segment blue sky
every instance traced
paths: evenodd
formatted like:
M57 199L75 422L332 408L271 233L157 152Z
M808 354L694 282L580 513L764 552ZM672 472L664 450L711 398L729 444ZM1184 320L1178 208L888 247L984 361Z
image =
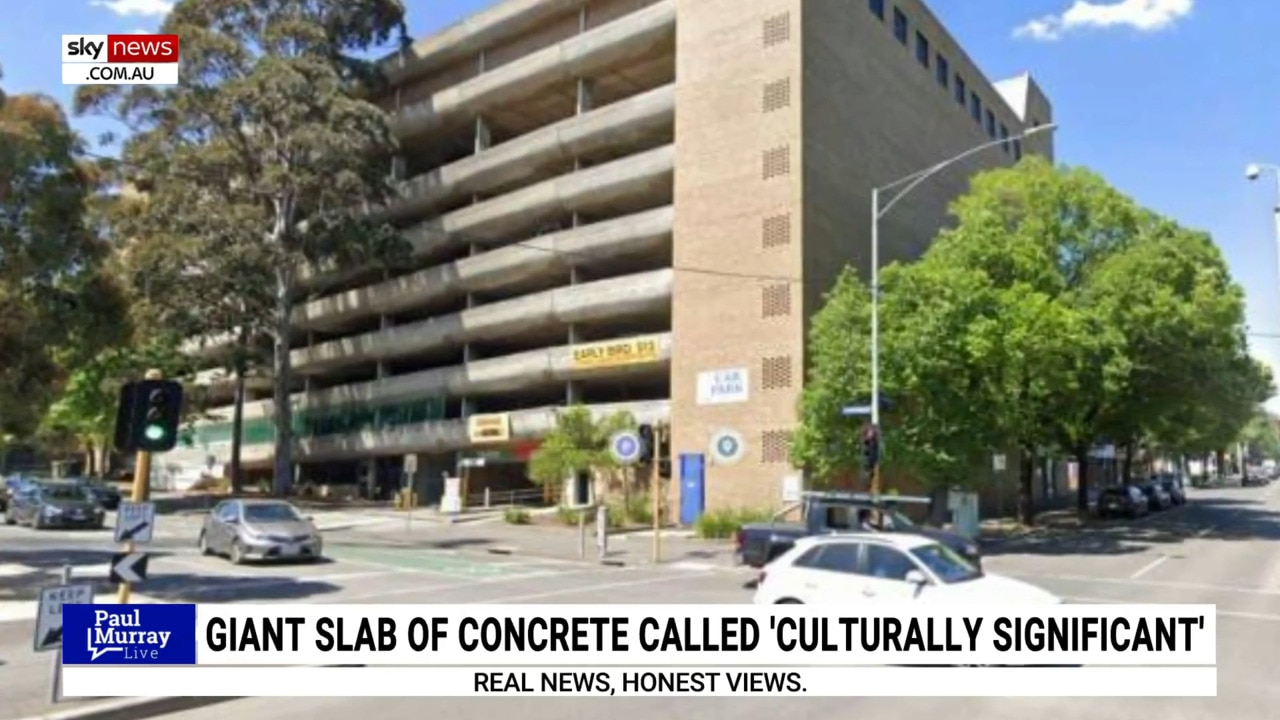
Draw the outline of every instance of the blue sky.
M1249 162L1280 162L1280 55L1272 47L1280 33L1280 4L1267 0L926 0L993 80L1030 70L1052 99L1060 128L1056 136L1060 162L1091 167L1138 201L1189 226L1210 231L1227 256L1236 279L1246 287L1255 353L1280 369L1280 272L1271 214L1278 192L1271 178L1248 183L1243 172ZM66 101L70 92L60 84L59 47L62 33L98 34L154 30L170 4L164 0L39 0L35 2L6 2L0 27L0 60L7 92L42 91ZM421 35L468 15L493 0L407 0L412 34ZM91 139L109 127L88 120L79 125ZM847 2L860 6L861 0L808 0Z

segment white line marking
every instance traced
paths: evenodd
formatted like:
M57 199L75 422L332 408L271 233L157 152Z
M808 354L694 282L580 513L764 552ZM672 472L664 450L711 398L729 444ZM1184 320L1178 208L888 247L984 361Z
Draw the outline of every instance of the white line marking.
M1076 582L1121 585L1129 585L1215 592L1270 596L1280 596L1280 589L1254 588L1215 585L1195 583L1143 580L1134 580L1126 578L1114 578L1048 574L1013 573L1024 577Z
M439 585L427 585L390 589L344 596L334 599L333 603L348 603L360 600L375 599L398 595L425 594L471 589L504 583L524 581L544 577L564 578L575 575L595 574L586 570L578 572L546 572L515 576L503 576L471 581ZM449 579L458 579L455 575Z
M1214 613L1218 616L1273 622L1280 622L1280 615L1236 611L1216 609ZM1141 604L1118 601L1111 599L1105 599L1071 596L1066 599L1074 603L1095 604Z
M36 617L38 607L38 602L34 601L0 601L0 623L14 622L19 621L34 621Z
M566 588L522 595L512 596L491 600L473 601L473 604L498 604L526 602L530 600L539 600L552 597L584 593L676 581L687 581L688 577L684 575L669 575L633 580L570 588Z
M1195 538L1203 538L1215 530L1211 527L1206 527L1196 532L1194 535Z
M1132 574L1129 579L1134 580L1138 579L1154 570L1170 559L1168 555L1161 555Z
M715 565L708 563L692 561L681 561L670 565L669 568L680 570L697 571L701 572L710 571L717 569Z

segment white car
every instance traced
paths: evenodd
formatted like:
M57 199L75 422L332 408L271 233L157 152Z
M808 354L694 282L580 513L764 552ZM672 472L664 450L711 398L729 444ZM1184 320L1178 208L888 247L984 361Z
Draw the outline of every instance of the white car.
M1049 592L1024 582L981 571L946 546L924 537L903 533L857 533L802 538L792 548L765 567L761 574L754 598L754 604L823 604L927 602L941 604L1018 604L1041 605L1061 604L1062 600Z

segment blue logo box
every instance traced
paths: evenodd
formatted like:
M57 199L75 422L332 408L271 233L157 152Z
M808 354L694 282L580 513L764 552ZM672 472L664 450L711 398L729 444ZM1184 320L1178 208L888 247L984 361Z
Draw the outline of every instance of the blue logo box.
M63 626L62 660L64 665L194 665L196 661L196 606L192 604L71 604L62 606Z

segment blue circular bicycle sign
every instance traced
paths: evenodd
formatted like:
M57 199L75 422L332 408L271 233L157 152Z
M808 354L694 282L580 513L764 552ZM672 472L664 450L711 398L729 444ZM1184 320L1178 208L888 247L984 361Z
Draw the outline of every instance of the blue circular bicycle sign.
M744 450L742 438L739 434L731 430L721 430L713 437L710 448L712 456L719 463L734 463L742 457Z
M625 464L634 463L639 457L641 449L640 440L635 432L623 431L613 435L610 444L611 455L619 462Z

